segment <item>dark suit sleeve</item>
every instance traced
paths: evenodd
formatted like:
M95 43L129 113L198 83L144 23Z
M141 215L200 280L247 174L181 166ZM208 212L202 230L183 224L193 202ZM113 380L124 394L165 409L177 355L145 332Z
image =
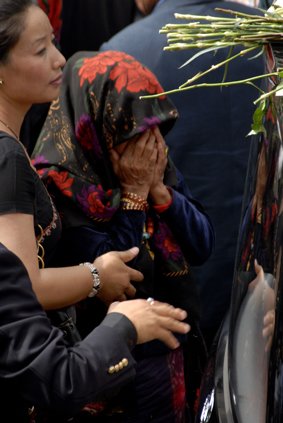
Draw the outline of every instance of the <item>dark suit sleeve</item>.
M130 381L135 375L135 364L130 351L136 342L136 332L131 322L124 315L117 313L112 313L106 317L102 323L82 341L71 348L67 348L64 342L61 331L51 325L48 318L35 297L25 268L19 259L0 243L0 373L1 387L6 382L10 389L14 387L14 398L16 392L23 399L31 404L65 413L71 414L76 412L85 404L113 390L117 390Z

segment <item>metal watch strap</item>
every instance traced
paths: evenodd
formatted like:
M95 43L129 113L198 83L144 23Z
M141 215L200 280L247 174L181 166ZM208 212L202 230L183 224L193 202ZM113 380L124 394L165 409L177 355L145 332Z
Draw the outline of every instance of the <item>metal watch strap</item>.
M100 280L99 273L97 269L94 265L93 263L88 262L84 262L79 265L87 267L90 271L92 275L93 279L93 284L91 292L88 295L89 298L96 296L100 288Z

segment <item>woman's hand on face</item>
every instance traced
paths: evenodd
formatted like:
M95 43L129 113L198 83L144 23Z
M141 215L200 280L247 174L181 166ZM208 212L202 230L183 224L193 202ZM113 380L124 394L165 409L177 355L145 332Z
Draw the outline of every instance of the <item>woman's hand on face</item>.
M154 176L157 159L157 150L156 137L152 131L148 130L141 135L135 140L129 140L123 151L119 153L119 148L110 150L110 159L112 163L114 172L119 179L122 189L128 192L132 192L146 199L148 195Z
M152 131L155 136L158 155L153 178L149 194L151 198L155 204L162 204L167 203L170 199L170 195L167 189L166 185L164 185L164 175L165 171L168 161L167 153L168 149L166 145L165 141L158 127L155 127Z
M136 290L131 281L139 282L143 280L143 274L140 272L126 265L127 262L132 260L136 256L139 250L135 247L128 250L119 252L115 251L109 252L98 257L94 262L94 264L97 268L100 276L101 286L98 292L97 297L107 305L108 305L114 301L123 301L129 298L133 298L136 292Z
M165 343L169 347L173 349L178 347L179 343L173 333L185 334L189 332L190 326L182 321L186 318L187 314L184 310L174 307L168 304L155 301L149 302L140 298L135 300L131 300L120 303L113 303L110 307L108 313L116 312L123 314L132 322L136 329L137 333L137 343L142 343L157 339Z

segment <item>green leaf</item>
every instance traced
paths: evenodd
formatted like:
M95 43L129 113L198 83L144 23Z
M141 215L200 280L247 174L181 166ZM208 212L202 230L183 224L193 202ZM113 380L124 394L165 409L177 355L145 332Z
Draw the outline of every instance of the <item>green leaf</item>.
M227 46L219 47L213 46L215 47L208 48L204 50L202 50L194 55L179 67L179 69L184 68L182 67L186 66L196 59L198 57L211 51L216 51L221 49L222 48L227 48Z
M264 125L264 118L266 113L267 105L265 100L261 100L257 108L255 110L253 116L253 122L251 126L252 130L248 133L248 136L253 135L259 134L260 133L264 133L265 135L266 131Z

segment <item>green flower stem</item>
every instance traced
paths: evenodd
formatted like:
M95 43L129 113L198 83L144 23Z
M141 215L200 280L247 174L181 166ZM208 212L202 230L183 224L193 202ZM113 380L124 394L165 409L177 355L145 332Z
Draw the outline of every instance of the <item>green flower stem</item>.
M270 73L261 75L241 80L227 82L213 83L204 83L192 85L188 87L184 87L182 86L176 89L171 90L156 94L151 95L141 96L138 98L142 99L157 98L163 95L168 95L176 93L181 91L185 91L197 88L212 87L224 87L242 84L248 84L252 82L253 81L268 77L277 76L278 76L278 72L272 72ZM272 93L276 91L277 90L274 90L267 93L266 97ZM262 96L253 103L256 103L264 96ZM192 80L194 79L193 77Z
M186 30L201 27L208 28L216 28L214 27L223 28L239 28L242 26L252 25L255 29L257 27L259 28L263 26L273 27L279 29L282 24L283 19L270 21L266 20L248 20L242 21L233 19L229 22L224 22L220 20L213 22L207 24L202 22L196 21L197 17L192 16L192 20L194 17L194 22L180 24L167 24L160 29L159 32L164 33L169 31L180 30Z
M278 87L277 86L274 90L270 90L269 92L263 94L256 100L254 102L255 105L259 103L269 97L277 92L282 90L282 86ZM277 77L277 74L276 75Z
M253 47L250 48L245 50L243 50L237 54L228 58L221 62L215 65L213 65L208 69L207 70L196 75L192 78L187 81L178 88L181 89L182 89L196 80L199 79L212 71L213 71L221 67L222 66L226 65L233 60L234 60L238 57L242 56L256 49Z
M197 15L185 14L181 14L175 13L174 15L176 19L185 19L183 20L190 19L195 19L206 20L211 21L209 20L218 21L231 21L231 20L235 21L235 18L230 18L211 16L207 15L205 16ZM244 17L252 20L255 19L263 19L264 17L260 15L252 15L234 11L229 9L215 8L216 11L218 11L235 16L236 16L236 20L239 17Z
M253 45L252 49L256 49L262 46L261 45L261 44L256 45L256 47L254 43L253 44L249 43L237 42L233 43L229 42L223 43L225 42L210 43L206 43L201 42L191 45L190 43L189 45L185 43L177 43L169 47L170 46L166 46L165 45L164 50L172 50L172 51L176 50L191 49L195 48L204 49L209 48L213 46L215 46L215 48L222 47L228 47L242 45L249 47Z

